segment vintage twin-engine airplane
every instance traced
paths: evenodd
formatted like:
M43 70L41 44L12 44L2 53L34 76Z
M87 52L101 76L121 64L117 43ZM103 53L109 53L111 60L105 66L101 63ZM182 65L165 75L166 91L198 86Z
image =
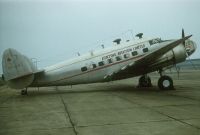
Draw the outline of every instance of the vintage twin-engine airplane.
M24 95L27 94L27 88L30 87L58 86L69 85L92 83L101 82L105 82L123 79L142 75L139 80L139 87L148 87L152 86L150 77L146 74L156 71L159 71L160 75L158 82L158 87L163 90L168 90L174 88L173 84L173 80L168 76L162 74L164 69L168 67L172 66L178 63L182 62L196 50L196 46L195 42L189 39L192 35L185 37L183 29L182 31L182 38L175 40L162 40L159 38L143 38L141 33L136 35L140 39L120 43L121 39L118 39L113 41L116 45L111 47L92 52L58 64L44 68L43 70L38 70L30 59L13 49L8 49L4 51L3 56L2 64L3 70L3 74L2 76L9 86L16 89L23 89L20 94Z

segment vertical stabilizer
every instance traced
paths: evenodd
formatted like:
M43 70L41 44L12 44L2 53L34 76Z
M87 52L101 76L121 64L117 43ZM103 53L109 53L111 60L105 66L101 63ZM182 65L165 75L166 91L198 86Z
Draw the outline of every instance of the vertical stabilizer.
M17 50L11 49L6 49L3 54L2 65L3 73L5 81L7 81L10 86L14 88L22 88L26 87L31 84L34 78L34 74L33 73L37 70L33 63L32 63L30 59L16 51Z

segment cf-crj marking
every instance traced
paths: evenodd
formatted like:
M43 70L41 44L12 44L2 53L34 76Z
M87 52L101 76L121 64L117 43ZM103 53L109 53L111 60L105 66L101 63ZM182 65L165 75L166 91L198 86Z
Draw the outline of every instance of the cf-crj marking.
M6 81L7 85L13 88L18 89L23 89L20 94L24 95L27 94L27 88L30 87L61 86L68 85L85 84L89 83L106 82L129 78L137 76L141 76L139 79L138 87L152 87L151 80L148 74L155 71L159 71L160 75L158 82L158 87L162 90L168 90L174 88L172 78L168 76L163 74L164 70L171 67L176 64L185 61L187 57L194 53L197 47L195 42L189 39L193 35L185 36L183 29L182 31L182 38L178 39L168 40L163 40L159 38L143 38L141 33L137 34L138 39L130 40L127 42L121 42L121 39L117 39L113 41L115 45L88 53L66 61L44 68L40 70L35 66L31 60L14 49L10 48L4 51L3 56L2 62L3 72L2 78Z

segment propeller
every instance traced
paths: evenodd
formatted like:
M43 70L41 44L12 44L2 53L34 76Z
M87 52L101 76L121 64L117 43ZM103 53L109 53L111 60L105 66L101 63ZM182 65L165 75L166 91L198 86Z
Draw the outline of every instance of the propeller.
M183 44L185 49L186 55L193 68L196 70L197 69L195 65L194 65L187 52L186 47L186 41L185 40L181 43ZM176 70L178 76L178 80L180 76L180 67L179 67L175 64L174 66ZM183 27L182 30L182 39L185 38L185 33Z
M182 27L182 38L186 37L185 36L184 29ZM185 48L185 41L183 41L183 44Z
M180 68L178 68L176 64L174 66L176 70L178 77L179 80L180 72ZM182 39L185 38L185 33L183 27L182 30ZM186 49L186 45L185 40L181 43L183 43L185 49ZM187 51L186 53L187 58L188 56Z
M185 39L182 43L184 46L187 58L188 56L189 58L189 56L186 49L186 44ZM182 39L185 38L185 33L183 27L182 30Z
M187 52L188 51L186 51L186 55L193 68L196 70L197 69L196 66L195 66ZM182 30L182 38L185 38L185 33L183 27ZM183 44L186 50L186 48L186 44L184 40L183 43Z

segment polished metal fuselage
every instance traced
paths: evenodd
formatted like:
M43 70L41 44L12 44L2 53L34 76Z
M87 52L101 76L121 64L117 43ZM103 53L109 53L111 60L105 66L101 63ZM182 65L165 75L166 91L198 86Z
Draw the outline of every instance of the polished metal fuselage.
M82 56L79 56L76 58L45 68L45 70L42 74L36 75L34 80L31 86L35 87L46 86L51 86L70 85L101 82L105 82L104 76L117 72L130 63L134 64L135 62L146 54L146 52L142 52L144 48L148 48L148 52L161 48L167 44L175 40L170 40L165 42L156 44L151 46L147 40L143 40L136 42L129 42L115 46L110 48L104 49L97 51L91 52ZM183 62L187 57L186 53L185 48L182 43L177 46L160 57L153 59L143 67L137 68L127 75L127 78L132 77L151 72L153 72L159 69L173 65L177 63ZM132 56L131 53L136 50L139 54L136 56ZM104 61L105 65L101 66L98 66L98 62ZM116 61L115 57L121 56L123 60ZM83 72L80 67L83 67L86 66L88 70ZM128 54L130 58L123 58L124 54ZM107 59L112 59L114 63L108 63ZM96 68L92 68L92 64L96 64L97 66ZM112 81L114 80L109 80Z

